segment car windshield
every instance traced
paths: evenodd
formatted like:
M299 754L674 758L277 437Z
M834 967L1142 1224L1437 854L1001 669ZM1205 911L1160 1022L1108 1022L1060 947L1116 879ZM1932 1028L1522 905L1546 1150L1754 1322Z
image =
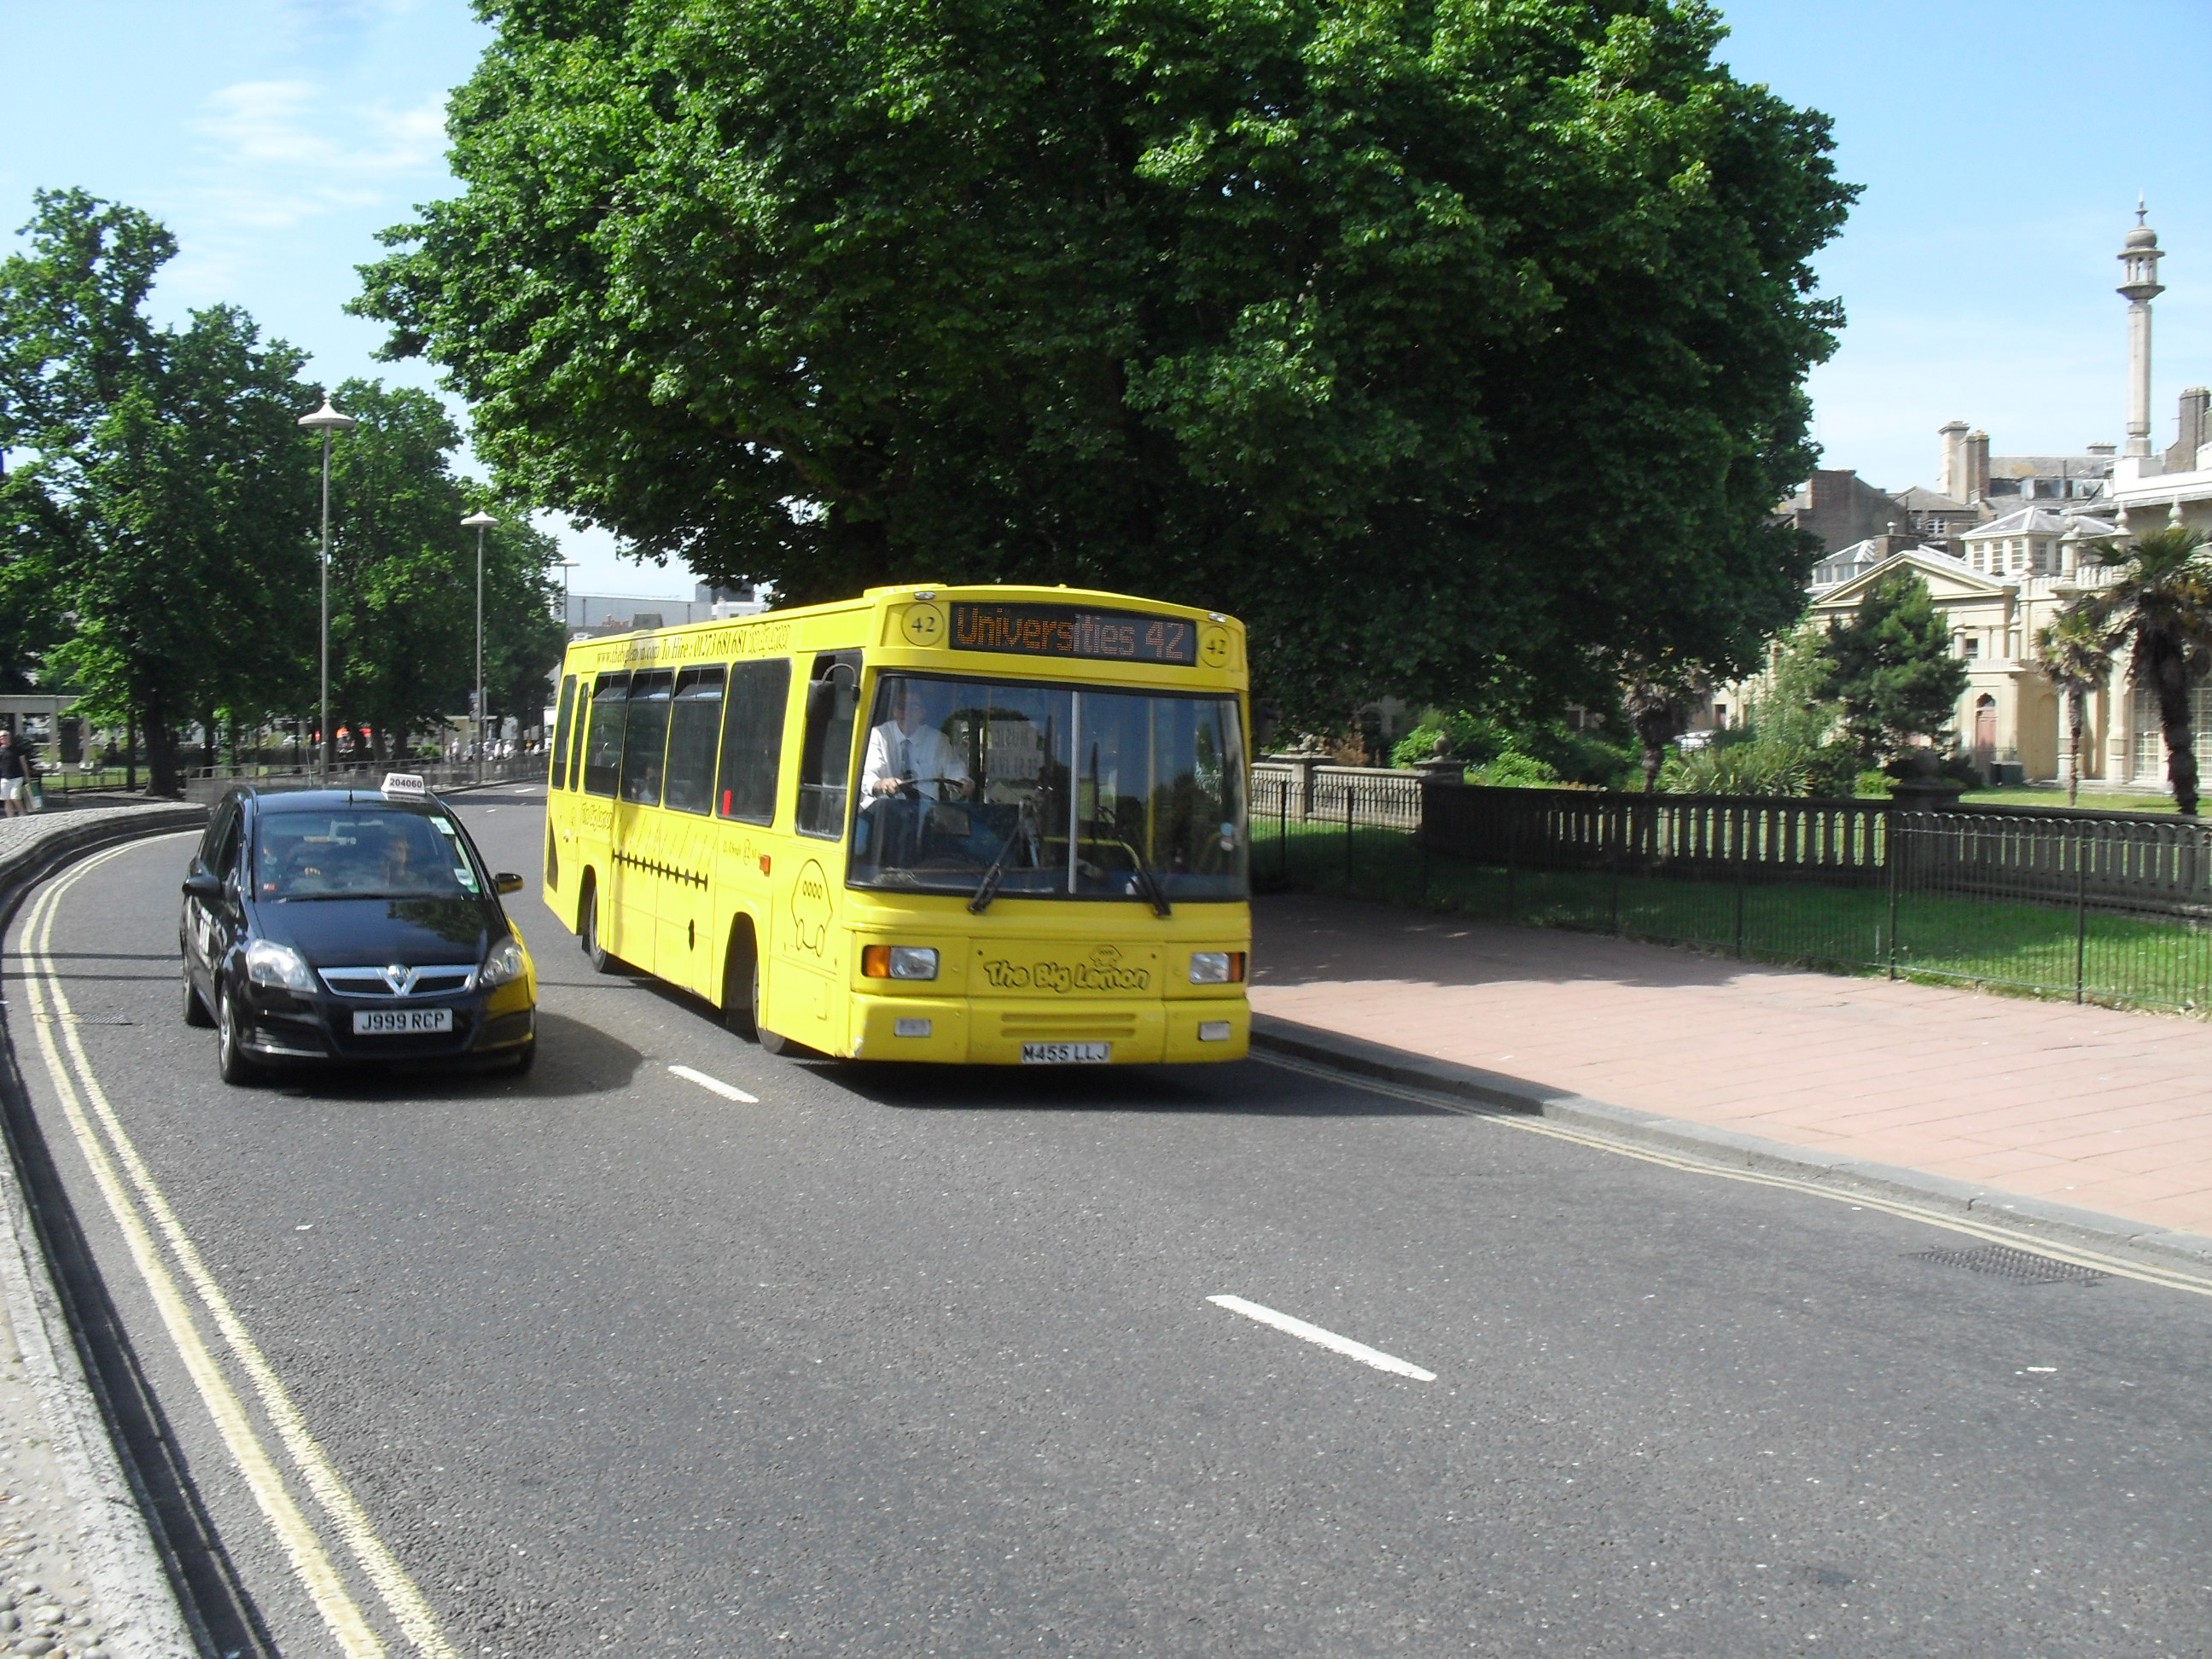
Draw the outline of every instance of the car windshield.
M997 870L996 892L1006 896L1146 897L1147 872L1167 900L1241 900L1247 893L1242 726L1233 698L1073 688L1054 684L886 675L878 681L860 772L849 880L854 884L974 895L988 872Z
M481 880L455 824L442 814L427 814L400 809L355 806L337 812L297 811L265 814L258 824L253 858L255 891L264 899L471 897L482 893Z

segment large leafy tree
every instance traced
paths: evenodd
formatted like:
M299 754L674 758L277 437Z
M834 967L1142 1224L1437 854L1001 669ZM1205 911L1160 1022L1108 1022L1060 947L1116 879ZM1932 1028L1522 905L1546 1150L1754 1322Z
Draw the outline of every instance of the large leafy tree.
M302 638L295 597L308 569L306 536L312 515L312 453L292 422L301 399L299 353L280 342L264 342L246 313L223 306L194 313L183 331L155 325L144 306L155 271L176 250L167 230L139 211L70 190L38 194L27 250L0 262L0 446L24 457L5 491L10 587L41 586L75 628L53 650L48 668L82 684L94 717L135 719L146 737L154 789L175 789L179 726L219 708L265 709L297 688Z
M1712 57L1723 29L1699 0L483 0L498 38L452 105L453 163L467 190L395 231L358 307L393 324L390 350L432 356L475 407L477 443L512 490L580 514L714 580L767 579L797 600L905 579L1091 582L1243 612L1264 690L1292 714L1328 714L1383 690L1431 702L1599 695L1600 647L1682 655L1738 672L1797 611L1808 556L1769 508L1810 465L1802 375L1832 350L1837 309L1814 295L1809 258L1838 228L1853 191L1832 175L1827 121L1736 81Z
M1954 653L1948 616L1936 608L1927 584L1917 573L1899 572L1883 578L1867 591L1852 616L1832 629L1821 649L1830 672L1822 694L1839 705L1844 729L1867 765L1887 761L1916 738L1941 738L1948 732L1958 700L1969 682L1969 670Z
M2168 775L2178 812L2193 817L2198 810L2200 776L2194 747L2192 693L2212 671L2212 562L2200 532L2172 526L2135 537L2126 543L2101 542L2084 550L2089 559L2109 572L2107 582L2079 601L2110 652L2128 647L2131 684L2149 690L2157 703L2162 737L2168 753Z
M376 732L381 754L467 707L474 675L476 540L460 521L481 505L503 520L485 539L484 595L488 699L495 712L537 715L562 641L549 570L559 556L553 540L529 526L526 514L471 493L449 465L462 436L440 401L428 392L356 379L337 388L335 401L360 424L334 446L332 470L332 713L334 721Z

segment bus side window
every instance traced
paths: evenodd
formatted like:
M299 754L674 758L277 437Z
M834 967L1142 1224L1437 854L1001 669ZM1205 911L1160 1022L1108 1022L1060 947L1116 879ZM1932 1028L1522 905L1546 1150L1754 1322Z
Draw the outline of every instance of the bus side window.
M773 822L792 667L787 659L773 659L738 664L732 668L722 724L718 813L721 817L763 825Z
M661 804L664 767L672 706L674 674L669 672L641 672L634 676L629 694L621 764L619 793L625 801L656 807Z
M554 790L567 787L568 742L571 734L571 720L576 688L576 677L572 674L563 678L560 690L551 758L550 785Z
M671 810L696 813L708 813L713 805L716 750L725 693L726 670L717 667L684 670L678 679L671 720L663 804Z
M817 655L808 689L798 799L797 829L803 834L835 839L843 832L857 708L860 653L854 651Z
M580 677L574 708L574 720L569 734L570 743L565 756L569 788L581 789L584 782L584 753L592 688L589 677Z
M617 673L600 677L591 705L589 726L584 741L582 781L586 793L611 798L616 793L622 754L629 674Z

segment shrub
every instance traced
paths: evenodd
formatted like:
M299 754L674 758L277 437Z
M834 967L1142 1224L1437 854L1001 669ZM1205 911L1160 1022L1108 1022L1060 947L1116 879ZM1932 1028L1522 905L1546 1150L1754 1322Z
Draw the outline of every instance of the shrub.
M1560 781L1559 774L1541 759L1508 749L1484 765L1473 769L1468 775L1468 782L1492 787L1535 787L1555 784Z
M1886 771L1877 769L1861 772L1856 781L1855 794L1864 797L1886 798L1891 792L1892 777Z
M1738 795L1797 795L1806 793L1807 755L1802 748L1781 744L1740 744L1709 746L1671 758L1661 773L1659 787L1668 793Z
M1450 711L1431 708L1425 712L1421 721L1393 745L1389 760L1394 766L1407 768L1434 757L1437 739L1440 734L1450 738L1449 755L1478 765L1489 762L1508 746L1507 735L1492 721L1462 710Z

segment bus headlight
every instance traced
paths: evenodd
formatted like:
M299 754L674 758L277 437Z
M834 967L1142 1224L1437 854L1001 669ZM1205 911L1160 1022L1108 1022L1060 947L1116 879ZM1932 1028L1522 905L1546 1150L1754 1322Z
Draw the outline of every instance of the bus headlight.
M1222 984L1243 982L1245 975L1245 952L1193 952L1189 959L1188 979L1192 984Z
M862 970L864 976L908 981L934 981L939 975L939 951L933 947L868 945L862 950Z

